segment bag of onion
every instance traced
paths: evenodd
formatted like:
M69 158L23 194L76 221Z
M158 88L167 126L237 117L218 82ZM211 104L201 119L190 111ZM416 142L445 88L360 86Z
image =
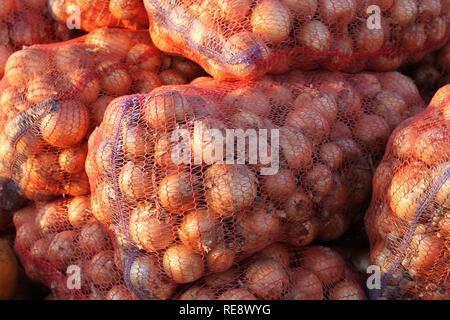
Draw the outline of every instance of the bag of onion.
M141 30L148 27L148 18L142 0L52 0L48 0L48 7L51 14L55 20L65 24L67 22L75 25L79 23L82 30L91 31L104 27L115 27L126 28L132 30Z
M194 63L162 54L152 43L147 31L132 31L121 29L102 28L81 37L63 43L31 46L12 54L6 64L5 75L0 85L0 103L2 118L0 122L0 174L4 177L1 197L2 206L9 210L19 205L18 195L34 201L46 201L63 194L75 196L89 194L90 190L87 176L84 169L87 150L87 139L94 127L100 124L106 107L114 98L132 93L149 92L155 88L165 84L182 84L201 74L202 70Z
M8 58L13 52L22 49L23 46L29 46L35 44L42 44L68 40L74 37L78 32L75 30L69 30L66 25L52 20L49 14L45 0L22 1L10 0L5 0L1 2L0 13L0 77L3 76L5 65Z
M297 68L308 70L320 68L335 71L357 72L362 70L393 71L404 63L417 62L426 54L444 45L449 39L448 21L450 9L448 0L379 0L375 1L357 0L201 0L183 0L174 2L169 0L143 0L150 18L150 33L157 47L163 51L182 55L198 63L216 79L256 79L267 73L278 74Z
M142 259L150 259L151 268L159 270L177 284L191 283L206 275L225 271L233 265L276 241L284 242L295 247L307 246L315 239L326 241L337 239L345 233L353 219L361 219L371 195L372 169L382 157L389 135L399 122L423 109L422 101L412 81L399 73L362 73L356 75L326 72L308 73L294 71L279 77L268 77L256 82L224 82L205 77L197 78L190 85L160 87L145 95L133 95L119 98L111 102L100 125L89 138L86 171L90 181L92 214L103 224L111 228L129 259L145 252Z
M389 140L385 155L375 174L373 182L373 198L365 219L366 228L371 244L371 263L379 266L382 274L381 289L371 292L372 298L423 299L450 299L450 289L448 276L450 257L450 94L450 84L438 90L427 108L421 113L405 121L394 131Z

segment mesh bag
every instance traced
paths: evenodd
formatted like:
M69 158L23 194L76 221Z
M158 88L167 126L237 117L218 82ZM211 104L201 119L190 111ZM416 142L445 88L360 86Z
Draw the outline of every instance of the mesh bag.
M65 300L69 299L86 300L130 300L136 298L124 285L121 268L120 252L115 251L113 241L107 229L98 222L92 215L90 209L90 200L88 196L70 197L49 202L37 202L14 213L14 224L17 229L15 244L15 250L21 262L28 277L32 280L51 289L51 299Z
M412 77L419 90L420 93L426 103L430 102L433 96L439 88L449 83L450 83L450 43L448 43L438 51L431 53L426 56L418 63L408 68L405 68L405 73Z
M64 24L69 23L75 24L79 22L82 29L88 31L92 31L99 28L106 27L119 27L134 30L141 30L148 27L148 20L142 0L52 0L48 0L48 7L54 19Z
M87 152L87 138L94 127L100 124L105 108L116 97L129 93L148 92L164 84L187 83L194 72L202 72L199 67L187 61L176 60L164 55L153 46L146 31L128 31L124 29L115 29L103 28L67 42L49 45L36 45L14 53L8 60L4 77L0 85L1 97L0 143L1 147L0 171L2 178L2 207L9 210L20 205L22 196L30 200L45 201L62 194L75 196L89 193L88 179L84 170L84 163ZM174 68L187 67L184 73Z
M206 0L143 0L150 18L150 33L157 47L164 51L182 55L198 63L209 73L218 79L255 79L267 73L280 74L294 68L309 70L320 68L336 71L357 72L362 70L391 71L408 62L416 62L428 52L442 46L449 39L448 16L449 9L448 1L440 0L317 0L298 1L292 0L226 0L222 1Z
M372 202L366 216L366 228L371 244L371 263L379 266L381 271L381 289L371 291L373 298L424 299L450 299L449 273L450 251L450 234L449 223L450 167L449 163L450 149L450 108L450 84L438 90L426 110L402 123L394 132L389 141L385 155L375 174L373 184L374 192Z
M339 238L348 228L353 218L362 217L371 194L372 167L380 160L391 130L402 120L423 108L421 99L411 80L396 72L383 74L363 73L356 75L326 72L306 73L295 71L276 78L267 77L257 82L223 82L209 78L198 78L189 85L160 87L146 95L132 95L113 100L107 109L102 123L89 138L86 169L92 189L91 202L93 215L102 223L111 228L128 258L125 268L125 281L130 284L127 274L133 270L133 261L144 252L153 270L163 270L175 282L181 284L190 283L206 275L226 270L236 261L240 261L278 240L296 247L308 245L315 239L327 241Z
M23 46L29 46L35 44L42 44L68 40L76 35L76 32L70 30L64 25L56 22L51 19L46 5L46 1L42 0L24 1L6 0L1 2L0 15L0 77L3 76L5 64L8 58L14 51L22 49Z

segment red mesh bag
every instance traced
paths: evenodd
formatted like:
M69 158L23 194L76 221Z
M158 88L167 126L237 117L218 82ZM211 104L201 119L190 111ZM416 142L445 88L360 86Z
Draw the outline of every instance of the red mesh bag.
M3 76L5 64L8 58L14 51L22 49L23 46L29 46L35 44L42 44L69 40L75 36L76 32L68 29L65 24L61 24L52 20L48 11L45 0L21 1L17 0L6 0L1 2L0 15L0 76Z
M4 77L0 85L1 93L0 98L1 102L0 141L1 148L0 171L2 178L2 207L9 210L18 206L19 195L33 201L46 201L61 195L83 195L89 193L89 182L83 167L87 152L87 138L92 130L101 122L105 108L116 97L130 93L148 92L164 84L187 83L194 74L191 72L202 72L199 67L187 61L176 60L164 55L154 47L146 31L133 31L103 28L67 42L49 45L35 45L14 53L8 60ZM177 70L180 66L188 67L185 74Z
M124 284L120 253L114 250L113 239L110 235L108 229L101 225L92 215L90 209L90 200L88 196L70 197L49 202L37 202L14 213L14 224L17 229L15 244L15 250L23 266L28 277L32 280L47 287L51 290L52 299L64 300L68 299L87 300L129 300L137 298L127 288Z
M366 228L371 244L371 263L379 266L381 271L381 288L372 292L373 298L424 299L450 299L449 273L450 251L450 231L449 226L450 164L450 85L446 85L437 92L427 108L423 112L404 122L395 130L390 138L385 155L375 174L373 184L374 191L371 205L365 218Z
M285 0L233 0L215 1L185 0L179 1L157 0L143 0L150 18L150 33L157 47L164 51L184 56L198 63L216 79L255 79L267 73L280 74L294 68L309 70L320 68L335 71L357 72L362 70L391 71L408 62L416 62L427 53L447 43L450 34L448 16L449 9L448 1L440 0L309 0L305 1Z
M106 27L119 27L134 30L141 30L148 27L148 18L142 0L52 0L48 0L48 6L53 17L58 21L65 24L68 21L74 24L79 22L82 29L88 31L92 31L99 28Z
M129 260L127 268L132 268L133 259L146 251L147 269L164 271L174 283L183 284L194 282L203 276L227 270L236 261L242 261L277 240L296 247L308 245L315 239L327 241L339 238L348 228L353 219L361 219L371 195L372 168L380 160L391 130L403 119L423 108L422 101L412 81L399 73L363 73L356 75L326 72L308 73L294 71L277 78L268 77L258 82L223 82L207 78L198 78L189 85L160 87L146 95L132 95L113 100L107 109L103 121L89 138L86 168L92 191L91 199L92 213L101 223L110 226Z
M444 86L450 82L450 43L448 43L438 51L431 53L426 56L418 63L404 70L406 74L410 75L413 79L418 88L421 95L426 103L430 102L433 96L440 87Z
M302 249L289 247L280 243L274 243L241 263L234 265L225 272L209 275L199 280L194 284L179 290L174 298L181 300L255 300L259 299L270 300L366 300L366 296L363 281L338 251L324 246L308 246Z

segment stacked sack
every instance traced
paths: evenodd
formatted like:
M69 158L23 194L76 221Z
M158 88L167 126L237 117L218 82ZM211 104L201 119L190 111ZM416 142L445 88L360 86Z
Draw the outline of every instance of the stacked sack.
M90 135L86 169L91 185L91 210L97 220L111 229L124 256L126 269L133 269L134 260L138 255L151 260L144 269L166 274L173 283L188 284L211 274L223 272L275 242L284 242L294 247L304 247L316 239L327 241L337 239L344 233L355 216L361 217L371 193L372 169L381 158L390 132L404 119L423 109L422 101L412 81L399 73L363 73L356 75L325 72L307 73L295 71L276 78L267 77L257 82L223 82L209 78L198 78L189 85L160 87L145 95L133 95L113 100L107 109L102 124ZM226 140L230 129L240 129L244 139ZM126 284L132 283L125 273ZM226 143L216 145L222 138ZM257 144L257 150L250 149Z
M48 7L54 19L65 24L67 20L74 24L79 23L82 30L91 31L104 27L116 27L125 28L133 30L141 30L148 27L148 20L142 0L52 0L48 0Z
M310 0L305 1L285 0L234 0L214 1L184 0L180 1L160 0L143 0L150 19L150 33L157 47L166 52L182 55L196 62L217 79L256 79L267 73L280 74L295 68L309 70L317 68L353 72L369 69L376 71L389 71L398 69L404 63L419 61L425 54L438 48L447 42L450 34L448 23L450 8L447 0Z
M98 222L91 212L89 195L33 204L14 213L14 223L17 230L15 249L28 275L31 279L48 287L51 291L50 299L129 300L140 299L227 300L284 299L295 300L359 300L366 299L362 281L341 254L330 248L322 246L309 246L302 249L290 247L280 243L273 243L241 263L232 263L230 269L204 277L192 284L183 286L171 280L170 274L160 268L164 262L157 254L151 255L140 254L133 258L129 265L124 265L129 258L119 247L114 248L114 243L108 229ZM187 273L178 273L182 277L189 277L195 266L191 266L192 270Z
M371 263L379 266L382 274L381 288L372 292L372 298L405 299L450 299L449 267L450 257L450 163L450 84L437 91L426 110L401 124L394 132L389 141L386 153L374 176L374 193L371 204L366 216L366 229L371 242Z
M101 123L104 111L109 103L115 98L131 93L148 92L164 84L177 84L186 83L202 71L195 64L164 55L153 46L147 32L102 28L74 40L50 45L35 45L16 52L7 61L5 75L2 81L0 99L2 114L2 120L0 125L2 193L2 207L7 210L16 209L23 205L22 198L37 201L46 201L61 195L69 195L76 196L89 194L90 190L87 176L84 170L84 163L87 152L87 139L94 128Z
M66 28L65 21L64 24L53 21L50 17L45 0L22 1L16 0L6 0L2 2L0 10L0 76L3 76L5 64L9 56L15 51L22 49L23 46L29 46L35 44L49 43L68 40L74 36L75 32Z

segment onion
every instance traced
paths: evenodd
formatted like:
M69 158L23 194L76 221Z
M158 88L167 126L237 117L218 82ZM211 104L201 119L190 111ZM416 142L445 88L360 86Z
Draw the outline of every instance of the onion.
M363 97L370 98L375 97L378 93L382 91L381 83L375 75L370 73L363 73L365 72L354 75L349 79Z
M236 281L237 278L241 275L241 271L239 269L235 264L234 266L228 269L227 271L218 273L213 273L209 274L204 277L205 284L209 287L214 288L229 287L232 282Z
M265 94L258 89L255 90L254 88L247 86L243 86L229 92L223 99L224 104L236 109L241 110L245 110L253 113L259 116L264 117L268 115L271 109L270 102Z
M320 158L323 162L325 164L332 170L336 170L340 168L344 160L344 156L343 152L340 148L340 147L333 143L329 142L322 145L321 144L320 151Z
M290 258L287 246L281 243L273 243L257 253L253 256L256 259L272 259L278 262L284 267L289 270L290 264Z
M0 11L0 16L2 17L6 17L14 8L15 4L15 0L6 0L4 1L3 2Z
M402 46L409 50L417 50L421 49L424 45L426 40L427 40L427 36L425 33L425 28L424 24L413 24L402 30Z
M250 0L226 0L216 3L220 10L220 15L226 20L232 23L238 24L243 22L250 10L251 2Z
M389 126L391 130L395 129L395 128L403 119L407 111L407 106L405 102L402 97L395 93L385 91L378 94L375 99L374 104L374 109L376 113L380 115L385 119Z
M30 222L34 222L36 213L36 208L34 204L30 205L15 212L14 211L13 218L13 223L15 228L18 229L24 224Z
M135 290L138 290L141 295L146 298L153 299L167 300L173 295L176 288L176 285L163 278L160 274L160 267L156 258L153 256L145 256L139 257L134 260L130 270L130 281Z
M441 1L439 0L421 0L418 4L418 15L422 21L426 22L431 21L434 19L438 18L441 12Z
M36 217L36 224L40 229L44 233L52 233L59 232L63 231L68 224L67 213L67 208L65 204L59 201L55 201L47 204L41 209Z
M114 95L121 96L126 94L130 88L132 83L132 79L125 68L120 66L115 61L107 60L100 63L97 67L96 71L100 75L100 79L101 87L105 90L110 94Z
M390 129L388 124L382 117L375 115L371 115L363 114L358 120L355 125L354 132L355 136L361 140L367 147L377 148L384 148L386 142L389 137L390 133Z
M163 265L164 269L169 276L172 280L178 283L189 283L199 279L204 275L204 266L202 256L189 250L188 248L182 245L175 245L168 248L164 254L163 261Z
M188 83L188 79L179 71L174 69L169 69L162 71L159 75L159 77L164 85L179 85L186 84Z
M56 234L53 239L49 246L47 254L49 262L55 267L59 269L64 270L73 262L77 255L79 251L77 244L77 234L73 231L63 231L63 232Z
M396 216L409 222L414 220L414 214L419 204L430 186L430 179L425 176L427 171L427 169L425 165L419 162L410 162L405 166L398 168L392 179L388 194L390 206Z
M263 299L278 299L284 294L289 284L289 278L287 273L282 264L272 259L261 259L253 262L249 265L245 275L248 281L248 289L253 292L259 297Z
M257 299L251 292L246 289L242 288L234 288L236 289L232 289L228 290L222 294L216 299L218 300L257 300Z
M88 47L93 48L98 52L110 57L114 59L121 59L126 57L129 51L132 44L130 37L130 32L122 29L105 28L101 28L92 31L88 33L85 37L85 43ZM83 8L82 6L79 7Z
M418 159L424 162L429 165L433 165L437 162L442 162L448 160L450 157L450 142L448 138L448 128L436 127L432 127L419 134L415 141L414 155Z
M341 237L348 229L350 225L350 219L342 211L330 212L331 216L326 218L327 219L323 219L320 226L320 230L317 239L324 241L328 241L335 240Z
M30 249L30 255L32 259L45 261L49 259L47 254L49 246L52 240L52 238L42 238L44 239L40 239L33 243L33 244Z
M295 171L299 171L303 169L308 167L312 162L312 158L313 146L312 142L305 136L301 133L293 128L288 127L284 127L280 129L280 134L279 141L283 156L284 156L287 161L290 168ZM300 116L296 114L290 118L293 120L290 122L294 122L295 117Z
M297 41L303 46L307 49L313 50L319 53L325 53L329 48L331 44L331 39L332 37L328 27L319 21L315 20L304 25L300 31L297 36Z
M401 96L408 106L414 105L421 101L419 93L413 81L408 77L398 72L387 72L381 73L378 77L383 89L389 91L394 92Z
M232 267L235 262L235 258L236 254L235 250L228 248L224 245L219 245L207 254L205 259L207 268L209 272L217 273L224 272Z
M57 108L55 108L43 118L40 124L40 130L45 141L46 141L51 145L56 147L65 148L71 147L81 142L88 130L89 126L89 114L87 108L77 100L71 100L58 103Z
M140 248L150 252L161 250L166 248L175 241L175 236L172 230L172 225L169 219L159 215L161 214L151 205L140 205L130 213L129 229L131 240Z
M104 300L138 300L136 296L126 287L123 285L114 285L106 294Z
M407 159L412 156L414 151L417 137L418 133L416 128L412 126L405 126L398 129L392 137L391 140L392 151L396 154L397 157Z
M75 89L81 100L85 104L94 103L97 99L101 89L99 80L98 80L96 75L93 75L90 69L85 70L81 69L76 70L68 71L68 75L70 83Z
M291 286L289 293L289 299L296 300L323 300L324 296L321 282L317 276L312 272L307 270L299 269L292 275Z
M313 212L313 204L311 198L307 193L300 189L299 189L288 199L285 205L285 210L288 223L292 222L295 223L299 222L303 222L307 220L311 217L311 213Z
M190 212L185 215L178 231L179 238L180 238L184 245L199 253L205 252L207 253L216 247L217 243L221 240L218 231L220 221L216 213L201 209Z
M369 54L373 54L377 52L382 48L385 38L385 36L383 28L368 29L366 25L362 24L358 30L355 36L355 44L358 51L364 52Z
M155 93L143 101L144 118L151 127L161 132L168 132L172 125L177 121L182 121L186 119L184 118L192 113L192 108L187 102L186 98L177 92L171 91L161 92Z
M46 51L34 48L28 48L26 49L17 51L10 56L5 67L5 74L9 84L13 86L24 86L38 74L45 74L49 63L51 62L48 54ZM44 61L48 63L41 63Z
M428 234L423 234L419 232L414 234L412 239L407 250L408 255L405 255L402 264L408 271L412 276L416 276L420 272L424 272L427 268L431 267L435 264L440 260L439 256L442 254L443 248L443 243L432 235ZM419 231L422 225L419 227Z
M310 244L317 236L319 232L320 228L320 224L318 219L314 217L309 218L311 219L300 221L294 221L294 223L288 223L286 233L286 242L291 245L295 247L302 247Z
M67 173L78 173L84 170L85 163L87 154L87 144L80 145L82 146L62 150L58 157L60 168Z
M258 251L279 239L281 231L281 224L279 218L273 213L262 208L257 208L243 215L238 215L237 220L236 232L243 238L243 243L240 249L244 255L249 255Z
M313 16L317 8L317 0L307 0L303 1L291 0L280 0L283 4L293 11L293 14L298 15L306 16L309 17Z
M281 168L276 175L267 175L262 177L262 189L272 200L277 201L281 201L285 200L291 196L295 192L296 188L296 179L294 175L291 170Z
M82 46L73 42L72 44L68 44L59 46L55 48L54 57L55 64L57 69L62 73L68 73L72 72L76 70L87 70L91 69L94 65L94 61L92 57L86 49Z
M313 272L322 282L325 285L331 285L337 282L343 276L345 267L345 263L342 257L335 251L327 247L319 246L310 246L303 252L302 259L302 267Z
M206 195L208 207L222 216L229 216L248 208L253 203L257 193L257 177L246 165L236 165L214 164L206 170L204 175L205 179Z
M189 289L184 292L179 298L179 300L215 300L214 292L209 288L199 287L201 286L197 286Z
M262 0L253 10L251 17L251 23L253 32L265 39L268 39L272 44L276 45L289 38L292 21L289 10L282 2L271 0Z
M88 256L94 255L100 252L110 246L110 239L107 230L98 222L94 221L84 225L80 231L78 238L78 242L80 247L84 254Z
M160 203L167 211L180 214L195 207L198 200L198 196L200 184L199 178L195 175L185 171L179 171L181 172L170 173L159 182L157 194Z
M63 184L62 189L59 193L66 194L72 196L78 196L87 195L90 193L90 189L89 180L87 175L84 171L79 173L71 175L68 181L67 181Z
M417 5L416 0L395 0L393 5L391 9L391 16L393 20L393 23L397 24L400 26L405 26L413 22L416 18L418 13L418 9Z
M353 282L349 281L342 281L335 286L330 292L329 300L367 300L366 296L361 286Z
M101 287L108 288L113 286L120 279L121 275L114 263L114 251L110 250L106 250L99 253L94 256L91 260L88 265L88 274L94 284Z
M320 164L316 164L312 169L307 172L304 181L311 189L317 202L330 192L333 185L333 176L331 170L326 166Z
M322 19L329 24L336 24L340 26L344 26L350 23L353 19L356 14L356 2L353 0L318 0L319 12Z
M132 161L128 161L123 167L118 178L119 182L119 186L120 190L125 198L129 201L133 203L151 197L154 193L153 185L152 172L144 168L144 163L140 162L135 163Z
M310 136L315 138L317 140L321 140L325 136L327 136L330 132L330 123L328 119L318 110L312 105L308 105L303 107L297 108L291 111L288 115L286 121L287 125L299 130Z

